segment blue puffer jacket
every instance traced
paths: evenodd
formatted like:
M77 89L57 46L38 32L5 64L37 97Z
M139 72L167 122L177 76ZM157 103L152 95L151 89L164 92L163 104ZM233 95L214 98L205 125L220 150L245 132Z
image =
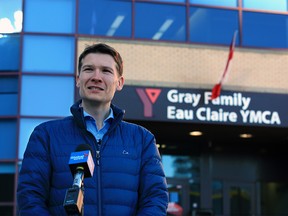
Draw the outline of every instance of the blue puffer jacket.
M89 144L93 150L95 167L93 177L84 179L84 215L102 216L157 215L166 215L166 210L168 202L168 198L167 187L158 150L155 144L154 136L147 130L140 126L123 121L123 112L115 106L111 105L115 117L108 131L104 136L100 148L100 154L99 165L96 165L96 151L97 145L94 136L86 130L86 126L83 115L83 109L79 107L80 101L71 107L72 116L59 120L55 120L43 123L36 127L30 137L24 157L18 181L17 196L19 215L66 215L63 205L66 190L72 186L73 178L68 165L70 154L76 149L79 144Z

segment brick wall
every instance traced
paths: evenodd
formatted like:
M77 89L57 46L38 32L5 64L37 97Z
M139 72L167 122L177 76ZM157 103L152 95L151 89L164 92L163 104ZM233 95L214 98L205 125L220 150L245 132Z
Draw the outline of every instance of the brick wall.
M229 46L210 46L196 45L178 44L158 42L147 42L110 40L104 39L88 39L78 40L78 50L82 51L85 45L100 42L104 42L116 48L122 55L124 62L124 73L126 80L126 84L161 86L178 87L187 87L210 88L219 81L225 67L229 50ZM230 70L224 83L223 89L231 90L252 91L265 92L288 93L288 51L272 50L246 49L236 47L231 65Z

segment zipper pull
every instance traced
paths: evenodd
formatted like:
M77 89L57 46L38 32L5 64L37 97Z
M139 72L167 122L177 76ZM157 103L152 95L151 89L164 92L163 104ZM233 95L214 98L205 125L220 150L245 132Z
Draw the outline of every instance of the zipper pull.
M97 166L101 165L100 164L100 151L98 150L97 149L96 154Z
M101 140L100 138L97 142L97 147L95 148L97 148L96 152L96 156L97 166L101 165L100 164L100 152L101 144Z

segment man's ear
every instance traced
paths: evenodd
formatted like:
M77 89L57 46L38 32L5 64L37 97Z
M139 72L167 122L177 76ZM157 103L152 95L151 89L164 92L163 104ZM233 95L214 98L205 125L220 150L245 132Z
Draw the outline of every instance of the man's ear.
M117 91L121 91L124 85L124 81L125 83L124 78L122 75L121 77L119 77L117 84L117 88L116 89Z
M80 88L78 87L80 87L80 83L79 76L77 73L76 78L76 87Z

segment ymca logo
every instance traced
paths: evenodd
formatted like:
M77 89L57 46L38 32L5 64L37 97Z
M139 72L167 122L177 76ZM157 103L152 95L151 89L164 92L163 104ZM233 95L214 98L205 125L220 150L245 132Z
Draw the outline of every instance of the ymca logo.
M136 88L136 91L142 102L144 107L144 117L151 117L153 116L153 112L152 105L155 103L159 96L161 92L161 89L148 88L142 89L144 88Z

